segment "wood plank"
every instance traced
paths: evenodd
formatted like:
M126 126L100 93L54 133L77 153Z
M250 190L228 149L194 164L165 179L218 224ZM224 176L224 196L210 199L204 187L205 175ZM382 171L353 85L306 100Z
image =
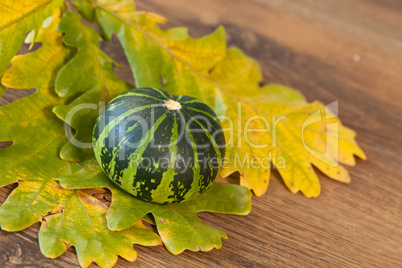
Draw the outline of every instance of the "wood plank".
M287 12L330 30L343 34L352 39L358 42L377 49L381 50L385 53L392 53L394 56L401 57L400 52L402 45L402 32L395 26L402 25L402 18L399 11L402 7L402 2L398 1L383 1L380 5L377 1L365 0L356 0L352 1L342 0L330 0L322 1L304 0L300 1L282 0L258 0L261 4Z
M322 182L322 195L316 199L308 199L299 194L293 195L286 189L277 172L273 174L267 194L259 198L253 198L253 211L246 217L203 213L198 214L207 223L227 231L229 239L224 241L222 249L205 253L187 252L174 257L162 247L135 247L138 251L138 259L135 264L143 267L166 266L221 266L225 267L286 266L300 266L399 267L402 263L402 183L399 170L402 163L402 77L400 73L402 69L402 33L400 29L402 17L402 3L397 0L376 1L372 0L337 1L287 0L220 0L175 0L169 1L149 0L137 2L137 8L155 12L168 18L171 26L187 26L194 37L209 33L221 23L227 28L229 45L239 46L261 63L266 82L278 82L299 89L310 101L319 100L326 104L338 100L341 120L358 133L357 140L369 157L367 161L357 160L356 166L349 169L353 183L346 185L330 180L317 171ZM78 266L73 248L57 260L49 260L41 255L37 243L38 224L16 235L0 231L0 263L2 267L28 266L55 267L69 267ZM119 73L119 77L130 80L131 75L120 46L115 40L112 44L104 45L104 49L124 67ZM16 100L24 91L8 91L5 94L0 104ZM0 190L0 203L4 201L12 186ZM128 267L134 265L120 258L116 267ZM357 53L360 57L359 62L353 59Z

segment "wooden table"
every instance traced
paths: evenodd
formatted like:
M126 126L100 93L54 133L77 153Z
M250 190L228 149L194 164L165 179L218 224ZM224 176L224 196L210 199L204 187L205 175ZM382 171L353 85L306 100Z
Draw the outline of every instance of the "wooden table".
M227 232L229 239L224 241L223 248L206 253L186 252L178 256L173 256L162 247L147 247L135 246L138 252L138 259L134 264L120 259L115 267L144 266L241 266L245 267L262 266L335 266L396 267L402 265L402 184L401 180L402 150L402 2L398 0L296 0L170 0L137 1L138 9L156 12L168 18L172 27L182 25L189 28L191 36L199 36L209 33L221 23L226 27L229 44L238 46L261 63L266 82L278 82L298 89L311 101L318 99L326 104L339 100L340 117L345 125L357 131L357 140L368 156L368 161L357 160L357 166L348 168L353 179L350 185L341 184L319 174L322 185L322 195L316 199L308 199L299 194L293 195L285 187L278 174L273 174L267 194L259 198L253 198L253 210L249 216L231 216L205 213L200 215L204 221ZM0 267L56 267L77 267L78 263L73 248L57 260L49 260L41 255L37 240L38 224L22 232L16 233L0 232ZM131 75L117 42L104 48L109 52L118 50L111 55L122 62L125 70L119 72L120 77L130 79ZM7 91L1 103L4 104L16 99L16 93ZM1 192L1 203L11 188L4 188Z

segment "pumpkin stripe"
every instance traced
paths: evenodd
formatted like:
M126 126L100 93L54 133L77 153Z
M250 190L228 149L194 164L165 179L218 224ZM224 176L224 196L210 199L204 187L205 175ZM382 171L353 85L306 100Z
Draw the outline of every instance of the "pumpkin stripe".
M149 98L161 101L165 101L164 99L153 96L143 93L130 92L125 94L120 95L114 99L113 99L114 101L118 99L127 98L131 101L132 100L131 98L132 96L136 96L140 97Z
M113 178L117 178L115 177L119 175L115 173L116 159L120 152L122 145L125 146L125 144L124 144L128 139L129 136L124 136L122 140L119 142L117 146L113 148L112 154L113 156L111 161L110 162L109 166L110 170L110 174L112 177ZM141 125L141 121L138 121L126 131L126 134L133 130L140 125Z
M211 141L206 134L205 130L204 130L186 113L182 113L185 115L187 123L191 129L194 139L196 145L197 143L197 149L198 161L202 167L200 170L200 181L198 187L200 194L208 189L211 182L212 182L211 177L215 178L218 173L218 167L213 168L212 164L216 164L217 155L214 147ZM221 132L217 135L224 135ZM208 125L203 125L208 129ZM192 130L199 130L195 132ZM212 122L213 124L216 122Z
M213 136L205 126L192 116L186 112L185 112L188 116L196 122L204 131L204 132L207 137L209 142L211 142L216 156L216 160L218 160L218 169L217 174L219 174L221 167L222 162L221 151L214 136ZM205 175L202 181L200 181L199 189L203 191L207 190L210 186L210 181L205 181L205 177L209 178ZM211 166L212 164L216 164L214 161L215 158L210 154L209 155L210 159L205 159L205 158L202 160L206 161L208 160L210 164L209 165L210 171L213 175L214 171ZM211 123L207 121L208 124L213 128L215 128Z
M193 172L194 176L191 186L190 190L184 195L183 200L188 199L197 195L198 193L198 187L200 180L200 169L201 167L198 160L197 148L195 142L194 138L185 119L185 118L181 112L180 110L179 113L183 120L186 129L186 133L190 139L191 143L191 146L193 150L194 160Z
M143 154L148 145L151 141L155 132L159 126L167 116L169 112L167 111L160 117L142 139L140 144L134 152L130 157L130 161L127 169L123 171L123 180L122 187L126 189L132 189L136 194L136 190L133 184L136 178L137 168L142 159Z
M179 100L182 99L183 95L180 95L176 100L177 102L181 101Z
M124 98L124 96L120 98L119 97L119 102L110 104L108 107L107 111L110 112L116 110L123 105L129 105L132 100L129 98ZM153 99L158 100L162 103L159 103L162 105L164 101L165 100L155 99L157 98L148 97L145 95L143 96L138 96L143 100L145 101L146 99L153 100Z
M171 136L170 142L168 148L170 155L170 160L169 165L167 171L163 172L162 181L156 189L151 192L152 199L156 202L160 203L166 202L166 196L168 196L168 199L174 199L174 193L172 183L174 179L177 157L178 148L177 144L178 132L178 125L177 120L176 113L174 113L174 121Z
M115 110L118 110L116 109L123 105L126 105L130 103L130 99L125 99L124 96L120 98L119 97L119 102L115 103L115 102L109 104L106 111L111 112Z
M106 148L102 151L101 160L107 163L111 162L114 154L119 154L114 157L116 164L113 174L107 165L106 171L111 179L121 186L121 181L124 171L128 168L130 159L129 158L135 150L137 150L143 138L155 122L154 118L160 118L167 110L163 107L155 107L157 108L142 110L134 114L133 113L134 118L128 122L121 123L110 132L109 137L105 140ZM148 186L148 189L155 189L160 182L163 171L151 182L144 181L144 175L139 176L137 172L137 183L140 181L141 187L141 192L144 193L144 189ZM154 141L161 140L165 132L159 127L158 132L154 133ZM144 161L148 161L148 163L142 163L139 165L149 165L153 161L152 157L160 154L156 154L146 155ZM118 148L119 152L117 152L117 148L115 148L115 143L123 139L126 141ZM150 191L145 198L151 199ZM165 140L167 145L170 140L165 138ZM148 146L152 149L153 143ZM156 140L155 134L160 138ZM132 130L127 133L127 128ZM149 148L144 151L149 152ZM137 118L136 116L141 116Z
M175 112L178 116L178 128L177 132L179 136L177 137L178 148L176 166L174 178L172 184L173 189L174 193L174 202L180 202L184 200L184 197L191 187L191 183L194 177L194 172L193 168L194 164L193 149L186 134L187 132L185 127L185 123L183 119L180 115Z
M207 112L196 108L186 106L188 107L185 108L199 113L202 113L214 120L217 121L217 118L210 113Z
M168 99L170 99L171 98L169 94L169 97L167 93L166 95L166 92L163 91L156 88L152 88L152 90L154 90L160 93L160 94Z
M219 167L221 164L221 152L219 148L215 139L208 130L208 129L205 128L203 124L202 124L196 119L191 115L188 113L184 111L188 116L194 120L204 131L209 140L213 143L213 146L218 159L219 159ZM213 127L209 122L207 123L209 124Z
M136 112L149 108L161 106L161 104L154 104L152 105L146 105L132 109L115 118L111 121L106 124L103 129L99 129L98 131L101 132L96 142L96 148L103 147L105 146L104 142L105 140L108 136L111 130L120 123L120 121L124 120L129 116L135 113Z
M197 99L191 99L191 100L183 102L183 104L197 103L204 104L204 103Z

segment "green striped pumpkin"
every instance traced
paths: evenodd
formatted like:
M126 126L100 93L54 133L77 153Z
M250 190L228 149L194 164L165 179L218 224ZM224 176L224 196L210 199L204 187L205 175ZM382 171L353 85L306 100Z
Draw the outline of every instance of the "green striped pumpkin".
M186 96L175 96L154 88L141 88L128 91L115 98L107 105L98 118L95 125L93 135L93 146L96 159L108 177L119 186L132 195L142 200L163 204L176 203L191 199L204 192L212 185L220 170L225 151L225 138L219 121L211 108L197 99Z

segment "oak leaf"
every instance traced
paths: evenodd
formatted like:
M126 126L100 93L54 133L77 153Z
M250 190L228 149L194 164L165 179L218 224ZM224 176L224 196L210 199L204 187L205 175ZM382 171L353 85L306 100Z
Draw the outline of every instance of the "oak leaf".
M153 213L158 232L164 244L169 251L174 254L178 254L187 249L194 251L208 251L214 248L220 248L222 245L221 238L227 238L227 236L222 230L205 224L196 215L197 212L211 212L228 214L245 215L249 213L251 209L251 192L244 187L231 184L220 184L216 183L205 193L194 199L182 203L169 205L163 205L142 201L133 197L129 194L118 187L107 177L94 159L93 162L87 161L85 167L71 175L66 175L58 177L57 179L63 187L71 189L104 188L108 188L112 193L112 202L107 214L107 221L110 230L124 230L134 224L149 213Z
M115 62L100 49L99 43L102 39L96 31L91 27L81 24L81 17L77 14L71 11L67 11L63 16L58 28L61 32L65 33L63 41L68 47L77 48L77 52L74 56L58 73L55 86L56 93L61 97L69 98L74 97L73 101L65 105L56 106L53 111L59 118L63 120L76 130L74 137L74 141L90 145L83 149L77 147L77 143L73 144L71 139L62 149L60 153L61 158L68 161L80 161L92 157L93 153L91 145L92 135L92 128L88 127L91 123L95 121L99 114L99 103L104 103L109 101L118 95L132 88L129 84L118 79L115 75L112 66Z
M0 6L0 77L8 67L11 59L15 56L24 40L26 33L32 30L32 36L36 36L45 20L47 18L52 16L54 10L62 5L63 0L35 0L37 1L29 0L20 1L10 0L2 0Z
M347 171L337 163L354 165L354 154L365 159L365 155L355 141L355 132L342 125L337 117L326 107L318 102L308 103L299 92L283 86L275 85L259 86L262 76L258 63L244 54L237 48L226 49L225 32L221 26L212 34L199 39L194 39L189 36L186 28L181 27L164 30L158 27L158 23L165 23L165 19L152 13L136 11L132 0L74 0L75 5L92 19L96 19L105 36L109 41L114 33L121 43L133 73L137 87L163 87L171 94L193 96L208 104L221 116L226 138L228 142L225 165L220 176L225 177L235 172L240 172L240 184L254 191L257 196L263 195L267 189L270 176L270 162L277 168L287 187L294 193L301 191L306 197L317 197L320 193L320 185L313 166L318 168L329 177L342 182L349 182L350 178Z
M46 221L42 222L41 228L39 232L39 242L42 253L49 258L54 258L58 257L64 253L70 245L76 247L78 261L82 267L87 267L93 262L97 263L100 267L111 267L116 263L118 255L130 261L135 261L137 254L132 245L137 244L148 246L160 245L160 240L159 236L145 227L142 223L140 219L131 226L123 231L112 231L108 229L106 222L106 215L107 207L95 198L81 191L74 191L67 200L64 212L47 217Z
M19 185L0 208L0 222L2 229L9 231L19 231L42 219L46 214L60 212L63 204L70 191L62 190L53 178L59 175L69 171L69 163L53 156L58 154L60 148L66 141L62 123L52 113L52 106L64 103L62 99L58 98L51 88L57 71L64 63L66 53L61 42L61 34L56 33L57 21L57 11L52 25L40 31L37 40L43 42L42 48L25 55L16 56L12 61L12 67L6 71L1 81L7 87L20 89L37 88L37 90L33 95L26 97L0 108L0 123L4 129L0 133L0 140L13 142L13 145L0 151L0 187L17 182ZM53 51L47 50L48 45L52 47ZM40 76L37 75L38 70L42 70Z
M161 243L158 235L143 227L140 220L122 232L114 232L107 229L105 214L107 209L93 197L82 192L64 189L53 179L58 176L70 174L81 168L80 164L68 162L59 158L60 149L67 141L64 131L64 124L52 112L53 106L65 104L65 99L59 98L54 92L54 82L57 72L64 63L67 53L61 41L62 34L56 31L60 13L57 9L51 25L45 29L40 30L37 40L43 43L41 48L33 52L15 57L12 62L12 66L3 76L2 83L11 88L38 88L34 94L0 108L0 123L4 129L0 134L0 141L12 141L12 145L0 151L0 186L19 183L0 208L0 226L4 231L19 231L28 227L37 222L42 221L39 238L40 247L44 255L52 258L60 256L71 244L77 249L80 264L85 268L94 260L100 267L111 267L116 261L118 255L132 261L137 256L131 244L156 245ZM48 46L52 46L53 50L49 51ZM36 74L41 69L40 77Z
M56 10L50 25L41 29L35 41L42 42L42 47L33 52L13 58L12 65L2 77L2 84L13 89L38 88L34 94L0 108L0 122L6 131L0 133L0 141L13 141L12 145L0 151L0 186L18 182L17 187L0 208L0 224L3 229L9 231L18 231L28 227L37 221L42 221L39 237L39 244L43 254L48 257L55 258L63 254L68 247L72 246L76 248L79 263L86 268L92 261L103 267L113 267L118 255L132 261L137 256L131 244L156 245L161 243L159 236L142 226L141 219L152 221L147 214L151 211L173 222L172 227L186 228L193 239L189 239L177 231L172 231L172 235L166 239L165 229L171 224L166 224L159 229L166 245L172 252L179 253L186 249L197 250L208 250L221 247L221 238L227 236L224 232L201 222L195 214L201 210L223 213L246 214L251 210L251 192L243 187L234 185L214 186L227 199L219 200L216 190L186 205L174 206L161 206L156 210L155 204L139 201L118 188L107 185L113 192L113 209L119 213L108 216L119 225L114 228L108 228L106 221L107 207L91 196L77 189L86 187L77 182L74 190L64 189L55 181L55 177L65 176L73 177L96 160L92 156L85 162L71 162L60 159L58 155L67 142L64 131L64 124L52 112L68 111L70 104L88 101L86 97L94 93L94 100L99 101L106 91L112 96L125 88L119 88L115 85L127 85L122 81L95 82L92 87L84 87L81 95L68 95L70 91L64 92L71 102L56 95L54 91L57 82L63 85L63 72L73 73L90 64L87 60L89 51L83 52L78 49L77 54L64 66L65 62L71 58L71 49L62 44L72 45L76 33L94 37L85 40L75 39L91 45L97 61L104 62L106 66L99 69L103 77L112 80L117 80L112 72L110 59L97 50L98 35L79 23L79 16L67 11L60 23L60 11ZM72 124L79 129L88 128L88 121L81 119ZM101 171L96 163L94 172L85 176L86 181ZM131 214L127 209L132 208L147 212L141 214ZM127 215L126 221L120 224L116 217ZM62 30L67 30L62 43L63 33L56 30L58 26ZM94 180L91 188L100 182ZM80 64L74 63L81 60L86 63ZM75 29L69 32L65 27ZM175 214L180 209L180 216Z

